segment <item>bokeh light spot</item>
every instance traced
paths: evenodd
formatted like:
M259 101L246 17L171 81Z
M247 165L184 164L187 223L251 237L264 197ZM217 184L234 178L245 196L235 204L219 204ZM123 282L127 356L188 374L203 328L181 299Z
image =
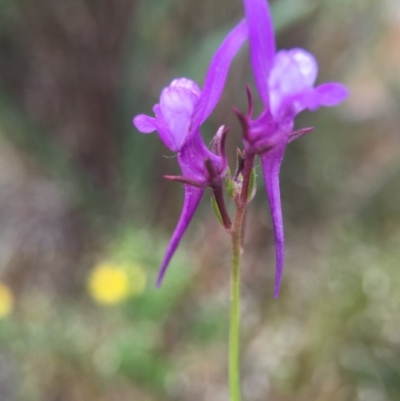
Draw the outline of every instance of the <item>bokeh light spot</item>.
M13 294L10 288L4 284L0 282L0 319L5 317L9 315L11 312L13 308L14 303L14 299Z
M103 263L98 265L92 270L88 283L88 290L92 298L99 304L117 304L127 298L130 292L129 279L127 272L116 265L109 263Z

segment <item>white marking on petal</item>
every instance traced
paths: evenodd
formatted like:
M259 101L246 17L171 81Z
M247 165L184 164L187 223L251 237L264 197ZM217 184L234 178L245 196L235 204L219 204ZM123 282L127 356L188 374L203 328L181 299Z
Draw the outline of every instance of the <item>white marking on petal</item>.
M170 83L170 87L175 87L184 88L190 90L190 91L200 97L201 91L197 84L192 80L185 78L179 78L174 80Z

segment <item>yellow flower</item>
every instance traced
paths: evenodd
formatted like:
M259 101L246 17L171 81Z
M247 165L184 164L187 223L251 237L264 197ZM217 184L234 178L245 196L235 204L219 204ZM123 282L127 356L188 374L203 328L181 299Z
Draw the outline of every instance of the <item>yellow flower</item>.
M88 282L88 290L92 298L99 304L116 304L122 301L131 295L139 295L144 291L146 283L146 277L140 266L136 265L119 265L112 263L101 263L93 269Z
M107 263L103 263L94 268L89 278L89 292L93 299L99 303L104 304L115 304L125 299L129 294L129 280L126 272L115 265Z
M13 308L14 300L13 294L10 288L8 287L4 284L0 282L0 318L3 318L10 314Z

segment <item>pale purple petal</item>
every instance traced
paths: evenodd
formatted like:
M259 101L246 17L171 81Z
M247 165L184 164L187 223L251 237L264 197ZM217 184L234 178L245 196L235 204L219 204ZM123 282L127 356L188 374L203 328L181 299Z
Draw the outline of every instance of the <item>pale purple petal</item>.
M325 106L329 107L338 105L348 97L349 93L347 88L343 85L339 83L326 83L319 86L313 91L313 95L308 108L311 110L315 110L321 106Z
M279 174L286 143L284 143L280 146L275 148L270 151L263 154L261 158L264 180L269 200L273 226L275 243L276 265L275 288L274 294L275 298L278 298L284 263L284 231L280 193Z
M284 118L288 118L293 120L295 116L304 110L310 107L310 106L314 101L313 97L314 89L308 88L295 95L283 97L280 104L279 103L279 108L275 112L275 117L281 120Z
M316 79L318 71L318 66L314 56L302 49L296 48L288 51L284 50L277 53L275 57L273 66L268 81L270 92L271 113L277 118L283 106L287 106L287 100L307 93L312 89ZM299 109L302 107L295 107ZM300 111L296 110L296 113Z
M185 185L185 193L183 209L179 220L169 244L164 257L158 276L156 285L160 287L167 268L188 226L198 206L202 196L204 189L196 188L192 186Z
M249 28L249 37L251 61L255 80L260 96L266 108L268 108L270 103L269 94L268 78L274 58L275 52L275 41L272 20L267 0L244 0L244 5L246 17Z
M295 115L308 108L309 110L314 111L320 107L323 106L329 107L337 105L347 98L348 94L348 90L344 85L337 83L327 83L319 86L315 89L310 89L306 88L302 93L294 96L285 98L280 108L286 115L294 118Z
M248 32L246 21L241 21L228 35L216 52L212 60L206 76L201 96L194 115L193 126L199 126L207 119L214 109L218 102L223 90L231 62L233 58L239 50L242 45L247 38Z
M179 78L174 80L173 80L170 85L172 87L178 87L188 89L199 97L200 97L201 93L201 91L197 83L190 79L186 78Z
M163 117L159 104L157 104L152 108L157 118L150 117L146 115L139 115L134 118L133 121L134 124L139 131L146 134L154 131L158 131L160 137L166 146L172 151L176 151L176 145L170 132L168 127L165 123Z
M145 134L153 132L157 129L156 124L156 119L146 115L142 114L136 116L133 120L133 124L134 124L138 131Z
M163 90L160 99L160 110L162 114L162 120L168 130L159 132L161 139L170 144L170 149L174 151L179 151L183 145L189 133L194 108L198 101L198 95L191 90L184 87L173 85L171 85Z

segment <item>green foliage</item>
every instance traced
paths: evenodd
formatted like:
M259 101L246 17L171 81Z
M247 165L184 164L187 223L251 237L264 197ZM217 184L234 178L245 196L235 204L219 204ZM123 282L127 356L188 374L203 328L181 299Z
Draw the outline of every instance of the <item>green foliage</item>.
M251 358L251 364L267 363L259 372L267 377L271 386L286 395L286 399L307 400L316 392L321 391L331 379L335 382L324 392L326 401L344 401L361 393L376 394L383 400L394 401L400 396L399 352L400 332L399 310L400 276L398 267L399 249L390 244L384 249L362 243L355 230L337 238L326 251L318 255L319 269L302 265L289 267L298 270L296 275L288 273L284 281L289 283L290 291L284 290L278 302L269 299L265 324L257 316L257 308L244 314L244 321L260 322L245 327L244 359ZM19 311L0 322L0 349L7 349L18 369L16 374L20 383L19 400L43 400L45 388L58 385L56 379L66 381L73 380L90 401L90 391L98 391L100 382L103 393L111 392L120 380L126 380L133 388L137 386L151 397L170 399L165 394L166 378L179 374L182 361L191 355L201 361L203 352L221 346L227 335L227 308L216 298L201 299L188 298L187 293L193 287L187 258L181 255L172 266L161 290L153 290L151 280L145 292L118 305L105 307L95 305L90 299L67 300L54 302L48 295L32 292L19 300ZM108 256L122 262L147 263L146 272L152 271L147 252L143 248L147 236L127 231L111 248L116 253ZM157 260L164 244L154 246L153 259ZM40 375L44 368L47 376L45 383ZM20 370L33 364L36 369ZM125 243L128 238L132 246L129 250Z

